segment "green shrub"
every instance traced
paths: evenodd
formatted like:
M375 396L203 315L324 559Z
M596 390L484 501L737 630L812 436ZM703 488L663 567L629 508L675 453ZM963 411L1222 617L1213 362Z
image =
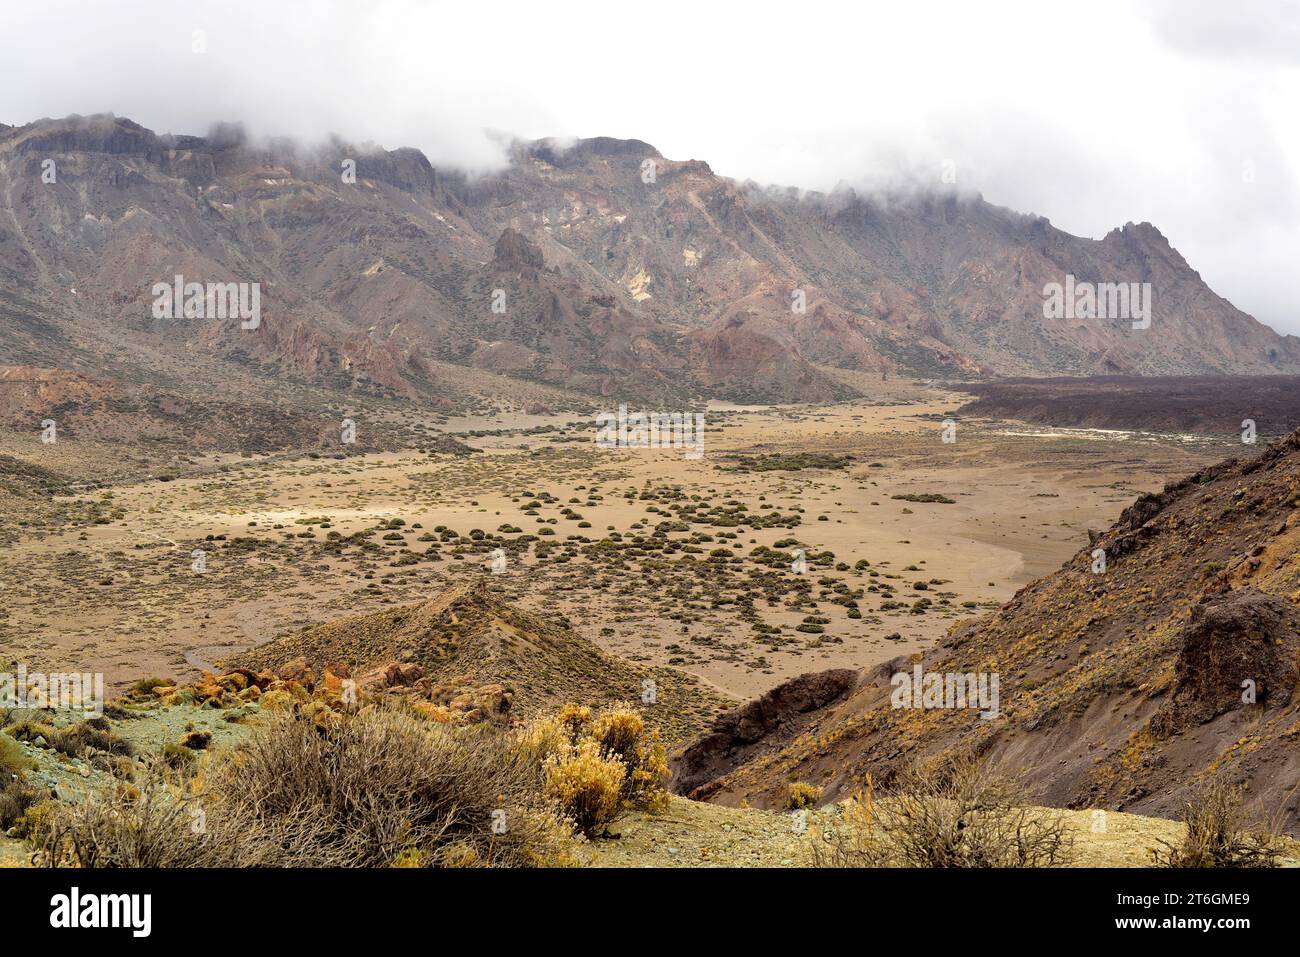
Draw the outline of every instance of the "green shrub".
M73 757L81 757L91 748L117 755L130 756L134 753L134 748L129 742L107 728L107 722L102 719L91 719L56 730L49 742L55 750Z
M33 770L37 767L36 762L26 755L17 740L5 733L0 733L0 784L12 776L21 776L24 771Z

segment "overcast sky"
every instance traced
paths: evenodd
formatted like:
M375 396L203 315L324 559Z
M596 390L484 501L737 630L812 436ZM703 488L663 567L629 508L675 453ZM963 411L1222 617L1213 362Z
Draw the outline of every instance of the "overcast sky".
M1281 331L1300 332L1300 0L917 0L766 3L668 0L439 3L414 0L228 0L74 0L52 5L6 0L0 16L0 122L19 124L44 116L113 111L161 132L203 133L214 120L242 120L254 134L289 134L313 140L333 131L351 140L420 147L437 164L485 169L501 162L502 133L528 138L606 135L646 139L671 159L705 159L722 175L814 189L886 183L917 175L938 182L946 161L954 162L958 185L1017 210L1042 214L1070 232L1095 238L1128 221L1154 222L1217 292Z

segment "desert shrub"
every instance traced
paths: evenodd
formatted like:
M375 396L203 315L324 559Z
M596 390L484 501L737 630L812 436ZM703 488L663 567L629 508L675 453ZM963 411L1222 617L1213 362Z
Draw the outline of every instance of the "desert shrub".
M48 799L48 792L37 792L33 791L31 795L33 799L31 803L27 803L26 810L9 825L13 830L15 837L19 839L28 839L41 825L55 805L55 801ZM0 819L5 816L0 813Z
M627 769L619 759L605 753L593 738L584 738L570 752L551 755L544 764L545 792L585 835L595 836L614 820L620 810Z
M1207 868L1218 867L1257 868L1278 866L1281 848L1275 829L1257 825L1249 820L1243 804L1241 789L1218 778L1212 778L1197 787L1184 807L1181 818L1186 827L1183 843L1177 847L1161 840L1162 847L1150 851L1157 866L1176 868Z
M89 759L89 763L96 769L127 780L133 779L137 769L137 764L133 759L128 757L101 753L97 753Z
M562 707L557 717L559 721L568 732L572 740L576 741L577 737L585 731L592 721L592 709L586 706L569 703Z
M139 716L124 706L120 703L116 701L108 701L103 704L103 717L121 721L124 720L130 720Z
M569 729L558 716L536 718L514 733L514 747L522 759L540 769L551 756L565 754L573 747L574 739Z
M187 732L182 738L180 742L181 746L194 751L202 750L206 750L210 744L212 739L212 734L208 731L195 730Z
M180 744L172 743L166 743L162 749L161 760L168 768L179 771L187 770L196 762L197 758L194 752Z
M619 706L602 711L592 722L590 733L604 751L617 757L626 763L628 755L632 754L645 735L645 723L641 715L632 709Z
M117 779L74 802L50 802L47 811L31 824L29 838L35 848L35 862L40 866L99 867L103 868L231 866L264 863L253 854L253 829L233 827L233 817L228 817L211 833L196 826L196 811L203 810L179 783L156 772L139 787Z
M625 801L635 808L654 813L660 813L667 808L670 798L664 786L671 776L665 746L659 741L657 729L651 733L634 751L635 759L627 761L628 773L623 794Z
M814 807L821 796L822 789L816 786L802 782L794 782L789 785L787 799L787 809L796 810Z
M158 687L172 687L176 685L175 681L158 677L148 677L137 680L129 689L127 695L132 698L141 699L150 699L155 697L153 690Z
M40 793L25 782L23 772L36 768L36 763L25 754L20 744L6 733L0 733L0 832L16 825L24 816L29 808L40 799Z
M35 762L25 754L20 744L6 733L0 733L0 783L12 776L21 776L22 772L36 767Z
M0 779L0 831L6 830L20 823L30 808L38 802L45 795L29 785L20 777L11 774L4 774Z
M73 757L81 757L91 748L117 755L130 756L135 752L130 742L122 738L107 728L107 722L97 722L90 719L56 730L49 742L55 750Z
M614 704L594 714L590 707L567 703L556 715L535 719L514 735L514 748L520 756L539 770L544 792L579 829L590 835L598 832L627 807L653 812L661 811L670 799L663 786L670 776L665 749L656 730L647 729L642 715L626 704ZM607 792L617 778L617 789L612 799Z
M469 851L481 863L520 864L544 863L556 855L554 818L543 813L533 772L502 736L483 729L457 729L388 711L366 709L327 732L305 719L286 718L258 736L238 754L238 769L211 775L223 797L247 801L263 820L281 820L305 813L321 820L321 831L310 845L285 850L297 862L363 866L390 865L411 847L422 851L428 863L444 863L440 855L454 844L463 860ZM494 835L491 824L495 811L505 812L506 833Z
M1019 806L1013 801L1023 790L1016 780L991 773L974 760L963 759L933 768L915 766L900 773L890 789L876 800L870 783L845 805L841 824L823 829L812 849L817 866L844 867L924 867L947 868L1041 867L1065 864L1072 850L1062 816Z
M137 788L118 781L76 804L61 805L34 840L45 863L90 866L380 866L421 864L530 865L565 862L565 831L557 816L543 806L534 768L521 760L504 736L425 722L393 711L368 708L325 730L302 716L279 716L237 751L219 754L192 780L160 768ZM201 832L194 829L195 809L203 811ZM503 833L494 833L497 819L504 823Z
M17 740L32 743L38 738L43 738L47 743L53 738L55 731L53 726L29 718L11 723L4 728L5 733Z
M605 754L616 758L627 768L621 794L623 801L632 806L644 810L659 811L667 804L668 796L663 786L670 776L665 748L659 739L658 731L647 730L643 717L629 706L615 705L601 711L592 721L590 733Z

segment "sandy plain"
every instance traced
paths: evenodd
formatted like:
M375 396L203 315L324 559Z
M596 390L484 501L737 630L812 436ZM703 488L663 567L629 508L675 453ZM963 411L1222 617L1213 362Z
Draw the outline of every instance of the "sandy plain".
M800 673L828 668L871 666L931 644L962 618L985 614L1086 546L1088 528L1104 529L1137 494L1229 453L1219 445L1171 436L1022 429L1006 422L962 420L952 442L943 442L944 419L962 397L922 386L877 399L819 407L710 407L704 457L693 461L675 449L599 449L589 420L574 415L499 414L440 423L482 453L466 456L411 451L333 456L208 456L174 479L129 478L53 502L59 517L0 514L10 538L0 555L0 644L4 657L53 671L102 670L113 689L148 673L187 679L223 656L302 626L426 598L448 583L479 575L527 609L565 616L584 635L626 659L682 668L735 698L748 698ZM0 435L0 452L52 468L101 460L109 476L115 449L72 442L42 447L30 436ZM801 575L788 559L801 548L809 565ZM507 560L501 574L491 572L496 547Z

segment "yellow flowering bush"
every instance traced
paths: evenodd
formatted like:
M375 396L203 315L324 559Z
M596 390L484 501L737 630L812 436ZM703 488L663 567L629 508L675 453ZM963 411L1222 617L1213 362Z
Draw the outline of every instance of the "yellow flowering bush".
M670 777L666 750L656 730L648 730L641 714L628 705L616 704L595 713L588 707L568 703L553 717L536 719L516 734L516 747L522 756L542 766L546 793L588 835L601 828L626 806L656 813L666 807L669 797L663 786Z
M605 754L593 738L584 738L567 754L553 754L544 761L544 793L559 805L583 833L593 836L614 820L620 810L622 789L628 771L621 761Z
M802 782L794 782L789 785L787 801L787 807L792 810L796 810L814 807L821 796L822 788Z

